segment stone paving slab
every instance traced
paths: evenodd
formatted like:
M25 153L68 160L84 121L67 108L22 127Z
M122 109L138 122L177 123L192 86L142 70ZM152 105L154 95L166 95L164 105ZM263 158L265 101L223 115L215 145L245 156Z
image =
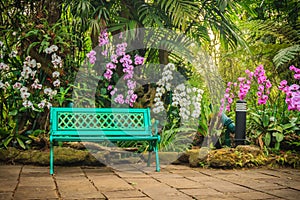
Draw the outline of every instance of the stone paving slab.
M268 169L264 168L236 170L231 170L191 168L187 166L177 165L162 165L162 172L155 172L153 167L147 167L140 165L126 165L115 167L89 167L85 166L67 167L56 166L54 176L49 175L49 167L34 166L28 165L0 165L0 200L24 200L28 199L35 200L53 199L62 200L73 200L77 199L84 200L101 199L105 200L109 199L116 200L120 199L135 200L153 200L176 199L180 200L199 199L254 200L258 199L277 200L288 200L299 199L300 193L300 171L296 169Z
M180 189L180 191L188 195L193 196L197 196L201 197L206 196L221 196L222 194L222 193L214 189L210 188L202 187L204 188L190 189Z
M0 200L5 200L12 199L13 195L13 192L0 192Z
M29 182L27 186L27 183L26 186L19 186L14 194L14 199L19 200L21 200L25 198L30 199L42 199L46 197L48 198L46 199L53 199L57 198L57 196L55 188L46 186L32 186L28 185L30 184Z
M105 191L117 191L132 190L135 188L127 182L121 178L115 175L107 176L89 176L88 172L87 174L93 183L99 190L100 191L104 192Z
M121 191L123 190L119 191L107 191L103 192L105 196L109 199L118 199L131 198L129 199L134 198L140 198L144 199L145 198L150 198L145 195L147 194L145 194L140 191L136 189L132 189L134 190L127 190Z
M241 199L247 200L251 200L266 199L271 199L275 197L266 193L261 192L251 191L252 192L242 193L233 194L233 196Z

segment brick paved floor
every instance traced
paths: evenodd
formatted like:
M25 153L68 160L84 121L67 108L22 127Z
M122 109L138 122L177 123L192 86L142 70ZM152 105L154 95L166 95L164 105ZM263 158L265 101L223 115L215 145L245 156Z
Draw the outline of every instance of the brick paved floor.
M169 199L180 199L184 200L195 199L240 199L244 200L261 199L300 199L300 170L294 169L266 169L222 170L194 168L178 165L170 165L162 166L162 172L154 172L154 167L146 168L139 165L121 165L113 168L105 167L64 167L56 166L54 176L49 175L49 168L45 167L25 165L0 165L0 199L6 200L11 199L17 200L32 199L81 199L112 199L143 200L156 199L160 200Z

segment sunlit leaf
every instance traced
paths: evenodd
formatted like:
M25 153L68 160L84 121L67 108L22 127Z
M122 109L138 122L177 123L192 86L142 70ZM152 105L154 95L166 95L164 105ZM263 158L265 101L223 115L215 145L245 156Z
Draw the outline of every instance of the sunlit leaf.
M24 149L26 149L26 147L24 143L21 139L17 137L17 141L20 146Z

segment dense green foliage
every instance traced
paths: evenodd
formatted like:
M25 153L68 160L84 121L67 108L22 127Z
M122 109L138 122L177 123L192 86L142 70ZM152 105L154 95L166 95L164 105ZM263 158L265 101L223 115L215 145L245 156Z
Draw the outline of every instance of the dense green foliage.
M24 1L8 0L0 3L0 40L2 44L0 50L1 55L0 62L10 66L10 70L0 71L2 84L7 84L6 89L0 88L0 148L12 145L28 148L47 137L49 111L47 107L36 110L24 108L20 94L13 88L13 84L19 80L28 55L41 64L36 77L43 86L53 87L53 72L59 70L60 76L60 88L55 88L58 93L48 100L53 106L67 106L72 95L78 95L72 91L90 91L86 83L74 84L77 73L85 61L86 54L98 45L98 37L101 30L107 29L111 36L126 31L129 45L134 45L153 42L160 48L138 49L136 53L146 58L146 64L165 64L172 62L190 85L204 90L201 106L201 114L196 126L180 127L182 122L179 116L179 109L171 105L170 100L172 93L167 93L163 97L168 116L161 129L163 137L161 149L178 151L190 147L190 139L190 135L196 133L196 139L202 141L203 137L208 137L206 146L215 143L214 137L220 137L222 127L218 118L218 106L211 93L215 90L224 94L223 88L212 88L213 83L204 81L204 74L182 55L190 55L190 45L195 44L207 53L218 68L223 86L243 75L246 69L252 70L260 64L264 65L267 75L275 88L281 80L288 80L290 85L297 82L288 68L291 64L300 67L300 33L299 2L295 0L276 1L272 0L253 1L215 0L138 0L134 1L126 0L46 0L42 1L34 0ZM297 125L299 128L299 111L288 111L284 100L285 96L278 90L272 89L268 104L264 106L257 106L255 93L248 100L249 113L247 124L247 135L250 141L259 145L263 148L274 148L279 151L286 138L297 138L289 141L292 147L299 146ZM145 80L148 84L138 89L138 99L134 107L153 107L157 85ZM166 38L164 33L156 32L155 40L148 40L138 28L147 27L168 29L185 36L176 35ZM111 97L100 83L97 92L97 106L105 107L111 105ZM59 47L56 53L64 63L58 70L53 64L53 57L45 52L52 45ZM31 89L31 97L40 102L44 97L42 92L35 92ZM90 67L89 79L95 79L102 75ZM163 69L149 65L145 69L161 74ZM83 103L89 101L90 97L80 99ZM234 112L227 113L234 120ZM148 148L143 145L137 145L143 149ZM129 143L123 146L133 146ZM176 52L176 47L181 50Z

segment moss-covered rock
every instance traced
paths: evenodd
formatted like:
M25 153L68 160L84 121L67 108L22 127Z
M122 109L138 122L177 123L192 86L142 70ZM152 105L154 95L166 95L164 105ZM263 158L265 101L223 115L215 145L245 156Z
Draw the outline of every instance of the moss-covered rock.
M268 159L268 163L267 164L272 167L282 166L286 166L296 168L300 168L300 157L299 153L297 153L292 151L288 151L286 152L281 152L278 154L273 154L269 155Z
M246 153L248 153L254 156L258 156L263 154L263 152L258 146L250 145L238 145L235 149L237 150L235 151Z
M21 152L17 149L12 147L8 147L7 149L0 149L0 161L5 162L13 162L13 161L20 153Z
M31 164L40 165L49 165L50 155L49 151L31 150L19 150L15 148L10 147L7 149L0 149L0 162L11 163ZM85 150L78 150L66 147L54 147L54 161L55 165L101 165L98 159L91 155L89 151Z
M187 154L189 158L188 161L189 159L189 165L192 167L197 167L201 164L199 163L206 163L206 161L210 151L209 148L205 147L203 147L199 149L193 149L188 151Z
M285 162L284 160L283 164L296 168L300 168L300 155L294 152L289 151L285 153L284 156Z
M213 167L222 168L231 168L235 165L237 157L237 154L234 153L234 149L229 148L225 148L219 150L210 152L209 156L208 157L208 162L209 166Z
M55 164L60 165L80 164L84 163L84 162L89 156L88 157L89 152L87 151L79 151L75 149L69 148L54 147L54 160Z
M20 153L14 158L14 162L28 164L32 163L31 162L31 151L20 151Z
M250 167L267 165L272 166L288 166L296 168L300 168L300 154L294 151L280 152L266 156L258 147L249 145L245 145L234 148L224 148L215 150L211 150L208 148L193 149L181 154L174 152L160 152L160 161L168 164L172 163L181 164L189 163L191 167L203 166L215 168L225 168ZM140 155L134 155L130 152L119 151L99 150L90 151L84 150L79 150L67 147L54 147L54 159L55 165L103 165L106 163L116 164L121 163L136 163L142 160L147 161L148 153ZM0 149L0 162L9 163L34 164L37 165L49 165L49 150L45 151L35 150L21 150L10 147L6 149ZM152 162L156 161L154 154L152 157Z
M224 148L215 150L211 150L207 147L203 147L199 149L193 149L188 151L180 156L177 160L176 164L183 163L188 163L192 167L204 166L216 168L226 168L247 167L258 166L263 165L267 163L267 159L259 147L250 145L242 145L235 148Z
M249 167L265 165L267 162L267 157L258 149L252 146L239 146L239 148L225 148L217 150L214 150L209 153L208 159L208 163L210 167L219 168L226 168L245 167Z
M188 154L188 150L187 152L184 152L178 155L180 156L177 158L178 159L174 161L173 164L180 164L184 163L182 164L189 163L189 156L191 155Z
M33 150L32 152L31 150L31 161L30 159L31 164L44 165L49 165L49 152L41 151L37 150Z

